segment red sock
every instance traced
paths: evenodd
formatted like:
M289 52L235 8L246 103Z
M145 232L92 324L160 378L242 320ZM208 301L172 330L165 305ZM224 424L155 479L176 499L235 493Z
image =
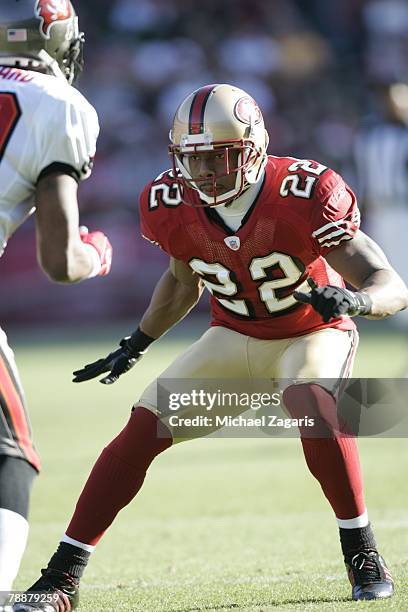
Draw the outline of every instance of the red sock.
M321 427L322 437L312 438L308 437L307 427L300 427L301 440L306 461L310 471L319 482L325 495L334 511L336 517L340 519L350 519L362 515L366 509L364 499L362 478L357 445L354 437L345 436L332 428L336 421L336 403L334 398L327 390L316 384L299 384L287 388L284 393L283 398L285 405L293 418L300 418L305 415L321 421Z
M86 544L95 545L102 536L104 532L111 524L119 511L133 499L142 486L147 469L156 456L171 446L172 440L169 432L152 412L140 406L134 409L126 426L119 434L103 451L94 466L77 503L75 511L67 530L67 536Z

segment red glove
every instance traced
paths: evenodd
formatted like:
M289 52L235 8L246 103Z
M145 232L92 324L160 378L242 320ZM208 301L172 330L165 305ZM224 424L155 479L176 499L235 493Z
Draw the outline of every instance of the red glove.
M89 232L88 228L81 226L79 230L81 241L88 246L90 252L93 258L94 265L89 277L90 278L98 275L103 276L109 274L111 267L113 250L108 238L101 231Z

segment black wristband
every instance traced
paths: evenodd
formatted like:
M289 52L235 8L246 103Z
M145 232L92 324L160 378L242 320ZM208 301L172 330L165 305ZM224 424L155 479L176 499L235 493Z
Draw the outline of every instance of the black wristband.
M128 341L130 347L137 352L143 352L156 340L146 334L138 327L136 331L132 333Z

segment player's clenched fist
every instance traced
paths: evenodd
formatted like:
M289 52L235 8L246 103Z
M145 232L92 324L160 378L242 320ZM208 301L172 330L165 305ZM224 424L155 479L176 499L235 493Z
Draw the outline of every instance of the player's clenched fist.
M108 275L111 269L113 250L109 240L103 232L99 231L89 232L85 226L80 226L79 231L80 237L82 242L90 247L89 251L93 259L93 267L89 277L98 276L103 276Z
M353 316L370 314L372 306L371 298L367 294L360 292L355 292L344 288L327 285L322 287L314 288L310 294L295 291L294 294L295 299L301 302L309 304L322 316L324 322L328 322L332 318L336 318L342 315L346 315Z

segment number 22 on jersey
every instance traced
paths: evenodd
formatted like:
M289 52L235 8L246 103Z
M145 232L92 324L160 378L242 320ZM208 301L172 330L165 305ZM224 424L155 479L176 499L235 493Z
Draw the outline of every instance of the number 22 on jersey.
M259 281L268 277L268 271L272 268L280 270L282 277L271 280L266 280L257 287L260 299L264 304L270 315L284 314L283 311L297 304L296 300L291 293L285 297L277 296L277 290L294 288L304 272L290 255L275 251L264 257L253 258L249 266L250 277L255 281ZM239 315L251 317L251 309L248 299L230 299L239 292L237 282L233 279L233 272L220 263L207 263L195 257L189 263L190 267L201 276L206 287L219 302L224 307ZM310 289L307 279L296 288L302 292ZM224 299L220 295L226 296Z

